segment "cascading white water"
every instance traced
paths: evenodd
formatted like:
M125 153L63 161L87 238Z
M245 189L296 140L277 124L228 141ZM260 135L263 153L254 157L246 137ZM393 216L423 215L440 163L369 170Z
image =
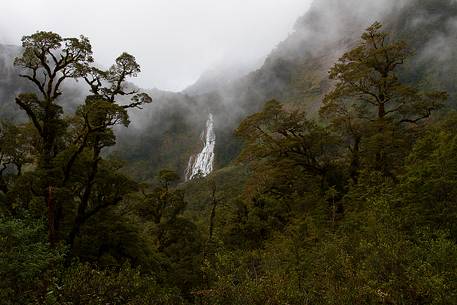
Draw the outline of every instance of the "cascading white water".
M214 129L214 121L213 116L210 112L208 119L206 123L206 130L202 131L201 138L204 146L201 152L195 156L191 156L189 160L185 175L186 181L191 180L197 176L200 175L204 177L208 175L213 171L214 155L214 150L216 142L216 137Z

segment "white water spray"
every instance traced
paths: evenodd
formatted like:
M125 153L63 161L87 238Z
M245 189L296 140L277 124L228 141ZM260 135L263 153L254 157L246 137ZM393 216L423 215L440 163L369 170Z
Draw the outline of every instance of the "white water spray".
M191 156L189 160L185 175L186 181L191 180L196 177L200 175L204 177L208 175L213 171L214 155L214 151L216 138L214 130L214 123L213 116L210 112L208 119L206 123L206 130L202 132L201 137L204 146L201 152L195 156Z

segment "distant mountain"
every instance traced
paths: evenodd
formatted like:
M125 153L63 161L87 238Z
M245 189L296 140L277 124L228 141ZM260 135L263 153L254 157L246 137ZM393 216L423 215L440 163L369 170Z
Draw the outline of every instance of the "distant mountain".
M311 116L316 116L323 96L332 86L328 78L328 71L340 56L355 44L364 30L375 21L382 21L386 30L392 32L393 37L406 40L415 51L415 56L407 63L402 76L405 80L420 86L449 91L451 96L450 105L454 108L456 104L457 85L457 46L457 2L452 0L368 1L316 0L309 11L297 20L293 33L273 50L260 68L246 74L244 70L236 80L231 73L215 72L204 74L199 81L181 94L172 93L155 99L158 105L151 104L148 110L138 115L149 117L149 121L141 119L141 128L128 131L128 138L120 140L120 154L134 163L134 173L144 178L150 177L161 167L173 168L183 173L189 157L200 149L199 136L209 111L214 114L216 127L216 167L220 168L231 162L238 154L240 144L232 133L242 118L260 109L265 101L274 98L281 100L290 107L306 109Z
M189 156L201 150L200 134L204 127L209 112L213 113L216 132L216 168L220 168L230 163L238 155L240 144L233 136L233 131L244 117L259 110L267 99L277 98L289 107L306 109L312 117L316 115L323 95L331 88L327 72L339 57L354 45L364 30L375 21L381 21L394 37L405 40L415 51L415 56L407 62L401 76L407 81L423 87L445 90L451 94L450 105L456 108L457 78L457 2L453 0L374 0L370 1L348 0L315 0L309 11L297 20L292 34L274 49L259 68L249 72L247 68L235 69L218 69L205 73L194 85L179 93L149 90L154 102L141 111L132 112L132 124L130 128L119 130L117 154L128 161L128 172L142 179L151 179L161 167L179 170L183 175ZM0 70L2 74L10 75L0 81L0 98L11 99L18 90L10 67ZM14 53L14 48L8 51L4 46L0 50L2 54ZM3 101L0 110L5 107Z
M210 93L216 91L222 90L240 79L240 77L244 76L248 74L255 69L261 66L263 64L259 61L260 62L254 62L249 64L229 63L212 68L204 72L196 82L187 88L183 90L183 93L194 96L199 95Z

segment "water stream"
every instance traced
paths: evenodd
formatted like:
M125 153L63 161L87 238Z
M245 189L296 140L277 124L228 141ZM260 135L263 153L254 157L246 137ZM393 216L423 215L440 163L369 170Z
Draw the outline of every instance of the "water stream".
M208 175L213 171L214 155L214 150L216 142L216 137L214 129L214 121L213 116L210 112L206 125L206 129L202 132L201 137L204 146L201 152L196 155L190 157L186 171L185 176L186 181L191 180L197 176L202 176L204 177Z

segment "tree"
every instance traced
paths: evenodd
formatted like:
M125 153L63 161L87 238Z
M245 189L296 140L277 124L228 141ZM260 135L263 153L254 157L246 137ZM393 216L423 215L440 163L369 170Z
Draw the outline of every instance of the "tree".
M425 119L430 117L433 111L439 109L447 98L447 93L437 91L423 92L401 81L398 76L399 69L413 53L403 41L392 41L387 33L381 31L382 25L376 22L366 30L357 46L342 56L330 71L330 79L337 81L334 89L325 96L320 112L323 117L330 119L334 128L347 136L351 155L351 176L355 179L360 166L360 157L361 145L373 142L374 168L388 174L391 170L388 164L387 156L389 147L398 146L398 130L412 124L416 125Z
M306 113L299 111L295 111L290 113L283 110L281 104L275 100L271 100L265 104L264 109L260 112L250 116L244 120L236 131L237 135L244 139L245 143L245 147L241 154L241 160L270 160L276 168L280 164L298 168L309 175L320 177L320 184L323 192L327 186L329 175L335 169L338 158L338 141L331 133L328 129L320 126L315 122L306 118Z
M144 201L139 205L138 213L141 219L145 221L145 228L149 227L158 252L163 259L161 263L167 271L166 281L175 285L181 289L184 294L189 293L192 286L200 282L201 278L200 262L201 244L201 237L195 224L190 220L182 215L187 204L184 195L184 191L175 187L180 178L176 172L168 170L161 170L158 175L156 185L153 186L150 192L143 191Z
M457 241L457 128L457 113L450 113L440 121L428 128L424 134L415 144L406 160L405 173L401 178L400 195L405 203L414 208L409 212L408 223L409 228L420 225L430 226L448 233L451 240Z
M63 113L62 106L57 102L62 93L61 86L66 79L80 77L84 66L88 66L93 60L91 46L88 39L83 36L79 38L63 38L58 34L50 32L36 32L37 33L22 38L23 54L15 59L15 65L22 67L21 77L26 79L33 83L39 93L23 93L17 96L16 102L27 114L33 124L41 139L39 150L39 167L43 172L43 180L42 194L47 204L48 216L48 227L49 241L53 244L56 240L56 229L58 221L55 216L56 212L55 203L53 197L53 190L56 184L52 177L54 176L52 162L59 150L60 140L66 129L65 122L62 117Z
M218 191L216 181L212 180L209 182L211 194L210 200L211 204L211 211L209 220L208 235L208 239L207 243L208 243L212 242L214 230L215 228L216 210L218 206L223 200L223 199L218 197L217 193Z
M32 162L33 158L31 157L34 150L33 147L33 133L27 125L15 125L11 123L3 121L0 121L0 191L4 194L8 194L10 182L12 176L21 176L23 167L25 165Z
M140 209L140 215L144 218L150 218L157 227L156 228L157 242L160 250L163 247L162 242L163 242L162 237L165 232L163 231L166 227L174 224L177 218L183 211L186 205L184 198L184 193L182 190L172 189L171 186L181 178L175 172L168 170L161 170L158 176L158 185L154 187L151 193L143 192L145 204Z
M39 32L22 38L23 54L15 59L15 64L23 69L21 77L31 81L38 91L38 95L34 93L20 94L16 99L16 103L26 112L42 139L42 143L40 161L43 168L48 170L51 166L51 161L58 151L58 139L65 129L65 124L62 118L63 111L57 100L62 94L61 87L64 81L70 78L78 78L83 76L85 68L93 61L91 46L88 39L83 36L79 38L63 38L58 34L50 32Z
M92 194L97 186L97 180L101 185L105 184L100 176L109 179L110 175L99 175L102 149L115 144L115 136L112 128L116 125L128 126L130 122L127 109L132 108L141 108L143 104L151 102L151 98L145 93L141 93L137 90L128 90L125 83L128 77L135 77L140 71L140 67L133 56L127 53L122 53L116 60L114 65L105 72L96 68L89 68L84 76L85 81L90 85L93 94L87 97L84 105L80 106L77 111L73 128L76 136L65 154L70 157L64 166L63 187L69 181L75 161L86 152L89 157L87 174L78 190L79 197L77 211L73 225L68 238L68 243L72 246L75 236L79 232L81 224L86 221L93 212L101 210L101 207L107 207L119 203L125 195L134 190L133 184L124 175L111 175L117 178L110 183L117 186L111 191L118 196L105 196L103 201L95 205ZM126 104L122 104L116 100L120 96L131 96L131 101ZM95 207L91 212L87 211L90 204Z
M15 60L15 64L23 69L20 76L35 84L36 92L19 94L15 102L26 112L40 138L40 142L37 148L39 161L36 173L41 189L40 193L47 205L48 237L50 243L54 245L58 238L64 205L76 205L76 212L67 241L71 244L83 221L102 207L115 204L122 200L123 193L109 202L105 201L95 206L93 192L100 180L99 169L102 162L101 153L103 148L114 145L115 141L113 126L121 124L125 126L129 124L127 109L137 107L152 100L149 96L136 90L126 90L126 79L135 76L141 71L133 56L126 53L121 54L116 60L115 64L106 71L91 67L93 60L90 42L86 37L74 38L63 38L58 34L50 32L38 32L23 38L23 53ZM68 119L63 117L62 98L62 86L65 80L83 78L90 86L92 94L87 97L84 105L80 106L76 114ZM131 96L131 101L125 105L116 100L120 96ZM87 210L92 205L92 212Z
M266 103L262 111L252 115L242 121L236 132L244 141L245 146L241 153L240 160L249 162L252 173L245 187L245 204L240 204L237 215L232 221L235 225L229 230L229 235L237 235L235 241L252 248L260 247L264 241L271 237L274 232L282 231L291 222L306 215L312 214L321 219L325 218L325 209L332 213L328 215L336 219L336 214L342 212L342 206L338 202L341 196L325 198L326 191L333 187L342 193L345 181L344 174L340 169L340 141L330 130L307 118L305 113L301 111L288 112L284 110L282 104L277 101L273 100Z

